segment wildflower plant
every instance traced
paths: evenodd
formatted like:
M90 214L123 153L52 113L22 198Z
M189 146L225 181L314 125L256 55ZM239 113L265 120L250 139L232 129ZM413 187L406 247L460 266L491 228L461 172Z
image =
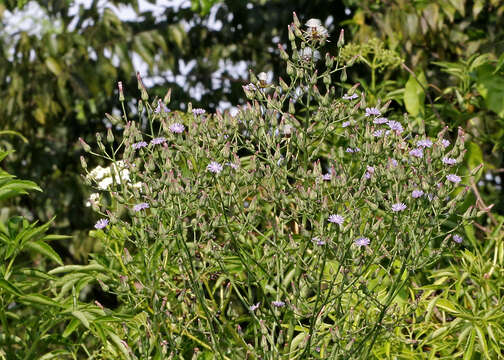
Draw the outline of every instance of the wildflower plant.
M93 257L93 263L100 264L100 287L117 296L120 306L112 311L117 320L109 325L108 332L99 333L95 318L87 326L110 345L103 350L133 358L184 358L203 353L218 359L369 358L377 340L390 337L416 305L405 292L413 273L435 262L457 243L450 239L474 216L472 208L460 215L457 207L467 188L460 191L456 165L464 155L464 136L461 130L453 146L446 146L445 129L434 139L410 132L408 122L382 104L368 105L358 87L345 84L347 70L339 55L309 56L305 54L322 54L329 35L319 21L311 20L303 27L295 15L293 24L289 27L290 54L280 45L279 54L286 63L288 78L269 83L265 74L253 75L244 90L250 102L232 116L228 113L207 114L201 109L188 108L188 113L155 111L161 106L158 98L151 101L139 77L141 97L137 120L126 119L123 139L119 144L101 145L101 156L128 169L128 181L118 177L106 188L111 200L97 204L99 218L92 235L103 243L104 253ZM344 44L343 35L338 40L339 50ZM456 163L448 165L446 159L456 159Z

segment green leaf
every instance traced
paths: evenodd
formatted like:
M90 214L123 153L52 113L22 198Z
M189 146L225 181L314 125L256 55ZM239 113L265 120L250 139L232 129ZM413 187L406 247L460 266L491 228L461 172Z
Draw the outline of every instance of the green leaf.
M459 314L460 312L457 308L457 306L450 301L446 299L438 299L436 305L439 308L445 311L449 312L453 314Z
M464 348L464 355L463 360L471 360L473 357L474 348L475 336L476 333L474 329L473 328Z
M486 337L482 330L478 325L474 325L474 328L477 334L480 345L482 349L484 356L485 354L486 359L490 359L489 353L488 352L488 348L486 340Z
M72 319L67 326L62 334L63 338L67 338L69 336L77 329L81 322L80 320L76 319Z
M42 241L33 241L35 242L30 242L26 243L25 247L46 256L55 262L59 265L63 265L63 263L59 255L53 250L51 246Z
M17 296L22 296L22 292L15 286L8 281L4 279L0 279L0 288L2 288L7 291Z
M45 63L48 68L51 72L57 76L61 75L62 71L60 64L53 58L52 57L48 57L45 61Z
M476 87L478 91L485 100L485 104L488 108L490 110L496 113L499 117L504 118L504 101L502 100L504 97L504 77L494 73L495 69L489 64L478 67L477 76L477 83Z
M102 272L106 270L102 265L98 264L91 264L87 265L71 265L61 266L54 269L48 272L49 274L53 275L66 272L83 271L100 271Z
M60 304L54 301L48 297L40 294L31 294L29 295L24 295L19 297L19 301L25 303L29 303L43 305L56 307L60 308L64 307Z
M78 319L88 330L90 325L90 324L87 318L86 317L85 313L77 310L76 311L72 311L72 315Z
M425 94L423 89L418 80L422 84L426 84L426 80L423 72L417 76L417 80L412 74L406 84L404 94L404 102L406 109L411 116L417 116L424 113Z

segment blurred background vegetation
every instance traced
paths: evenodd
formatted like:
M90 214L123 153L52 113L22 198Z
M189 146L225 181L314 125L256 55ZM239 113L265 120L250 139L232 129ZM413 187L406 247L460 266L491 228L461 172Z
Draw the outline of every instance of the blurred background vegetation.
M19 178L34 181L43 191L4 202L0 216L3 221L13 215L21 215L30 221L39 220L45 224L54 217L52 233L71 235L71 239L56 240L52 243L64 263L85 263L95 244L87 235L96 220L90 209L85 206L89 193L81 176L79 136L94 146L95 133L105 131L110 124L105 114L118 112L117 82L122 80L130 110L133 114L138 96L136 72L140 70L152 96L164 97L168 88L172 89L170 109L184 111L189 103L213 111L246 103L241 86L248 83L248 69L272 73L275 78L284 74L277 44L288 44L287 27L295 10L302 22L318 17L330 32L329 51L336 53L336 43L341 29L345 30L345 54L357 63L347 75L350 82L360 82L368 95L368 102L394 100L391 106L404 112L431 136L446 126L453 135L462 126L468 137L467 172L483 162L485 168L478 176L466 200L466 206L478 199L478 207L485 212L475 227L468 230L468 251L483 256L502 246L502 217L504 213L504 195L502 191L504 127L504 0L272 0L100 1L49 0L45 1L5 0L0 6L0 147L11 151L1 166ZM502 276L496 286L498 299L502 282ZM465 270L474 277L474 272L467 263ZM480 273L487 274L485 266L481 265ZM491 213L485 209L494 204Z

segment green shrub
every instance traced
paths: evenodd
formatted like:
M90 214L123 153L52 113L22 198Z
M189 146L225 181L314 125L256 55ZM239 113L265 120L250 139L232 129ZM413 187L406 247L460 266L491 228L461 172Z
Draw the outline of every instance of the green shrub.
M389 104L366 104L365 93L344 84L347 70L339 57L321 56L328 32L313 18L303 28L296 19L289 29L292 55L280 49L290 80L271 84L266 73L251 76L252 82L243 88L251 102L234 114L207 115L204 110L189 108L188 113L168 112L162 99L151 101L139 76L140 101L137 121L126 120L122 139L118 144L112 131L97 138L100 151L96 152L82 141L85 151L110 161L110 167L87 172L87 180L101 195L91 200L100 217L91 235L103 244L104 254L96 254L87 268L63 267L53 270L70 278L94 275L103 290L117 296L119 308L106 311L106 317L86 315L84 325L104 342L101 351L109 357L146 358L329 358L370 358L375 343L390 337L416 308L405 290L413 274L434 263L461 239L460 230L476 213L472 206L462 215L457 209L467 189L455 193L461 179L455 171L464 156L464 134L461 129L454 144L445 138L445 129L432 139L422 132L414 134L402 115L392 112L385 116ZM343 84L334 82L337 72ZM62 288L61 298L70 290Z

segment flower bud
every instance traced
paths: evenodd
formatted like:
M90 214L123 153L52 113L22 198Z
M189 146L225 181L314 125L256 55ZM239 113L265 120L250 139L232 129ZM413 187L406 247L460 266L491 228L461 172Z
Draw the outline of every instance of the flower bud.
M347 78L346 67L344 67L340 76L340 81L342 82L346 82Z
M281 59L285 61L288 60L289 57L287 53L281 44L278 44L279 52L280 50L280 55Z
M146 89L144 85L139 72L137 72L137 78L138 88L141 92L141 98L143 101L147 101L148 99L148 94Z
M165 104L169 104L171 100L171 90L172 92L171 87L167 92L163 100L164 105Z
M82 168L85 170L87 169L87 163L84 157L82 156L80 156L80 160Z
M279 77L279 83L283 91L286 92L288 91L289 87L281 77Z
M79 136L79 140L85 152L89 152L91 151L91 147L81 138Z
M337 47L339 48L343 47L345 41L344 40L344 29L341 29L338 41L337 43Z
M296 13L294 11L293 13L293 25L294 23L295 27L300 28L301 26L301 24L298 18Z
M119 96L119 101L123 102L125 100L123 92L123 86L121 81L118 82Z
M332 67L334 63L334 57L332 56L328 53L326 53L325 60L325 64L327 68L332 68Z
M112 131L112 129L110 128L108 128L107 133L107 142L111 144L114 142L114 137Z
M295 38L291 25L289 25L288 28L288 38L292 43L295 39Z
M144 101L140 100L138 102L138 113L141 114L143 110L144 104L143 106L143 102Z

